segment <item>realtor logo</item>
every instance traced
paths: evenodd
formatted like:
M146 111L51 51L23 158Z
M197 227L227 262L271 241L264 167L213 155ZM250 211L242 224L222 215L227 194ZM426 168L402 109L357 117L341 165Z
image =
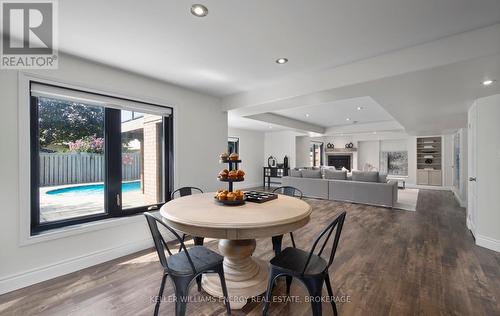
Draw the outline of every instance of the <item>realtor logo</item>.
M57 4L55 0L33 1L28 2L12 1L1 1L2 33L1 61L0 68L5 69L57 69L57 45L56 28L57 24L56 7Z

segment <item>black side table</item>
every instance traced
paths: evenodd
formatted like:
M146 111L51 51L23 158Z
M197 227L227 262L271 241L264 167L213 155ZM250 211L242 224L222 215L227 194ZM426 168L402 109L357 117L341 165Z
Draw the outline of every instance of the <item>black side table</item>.
M266 185L266 177L267 179L267 184L268 188L270 187L271 183L275 184L279 184L279 182L273 182L272 183L271 178L281 178L289 175L289 172L290 168L267 167L266 167L263 167L263 186L265 189Z

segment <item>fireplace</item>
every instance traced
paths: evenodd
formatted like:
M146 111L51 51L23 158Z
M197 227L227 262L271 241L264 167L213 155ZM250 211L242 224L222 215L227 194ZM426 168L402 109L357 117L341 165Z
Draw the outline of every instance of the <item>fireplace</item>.
M351 166L352 156L350 155L328 155L328 166L332 166L336 168L337 169L342 169L343 167L349 170L350 171L351 170Z

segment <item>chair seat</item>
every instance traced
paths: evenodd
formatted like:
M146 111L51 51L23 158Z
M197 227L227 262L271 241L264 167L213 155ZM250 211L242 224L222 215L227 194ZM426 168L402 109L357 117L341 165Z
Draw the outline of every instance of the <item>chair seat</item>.
M194 246L187 249L197 273L208 270L222 263L224 257L216 253L203 246ZM186 255L184 251L172 255L167 258L167 261L170 272L177 274L184 274L189 275L193 274L193 272Z
M293 273L294 274L301 274L309 256L310 253L297 248L289 247L284 249L280 254L271 259L270 264ZM305 271L304 275L318 275L322 273L326 270L328 265L326 261L322 258L314 254L313 254L310 261L306 271Z

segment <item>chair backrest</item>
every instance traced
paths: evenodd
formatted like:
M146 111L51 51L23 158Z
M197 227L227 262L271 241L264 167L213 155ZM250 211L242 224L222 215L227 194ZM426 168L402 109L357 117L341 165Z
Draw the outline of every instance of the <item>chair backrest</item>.
M327 270L333 262L335 255L336 251L339 241L343 225L346 215L345 211L340 214L326 226L316 239L312 247L307 260L305 264L303 269L302 274L304 274L307 268L316 247L322 238L326 235L326 237L317 255L321 257L322 254L334 230L336 231L334 239L333 244L328 261Z
M172 192L171 196L171 200L175 198L175 194L178 193L180 197L191 195L193 194L193 191L196 191L200 193L202 193L204 192L200 189L196 187L192 187L188 186L186 187L182 187Z
M164 227L175 236L181 245L182 251L177 255L183 255L187 256L188 261L192 269L194 274L196 274L196 269L181 237L177 233L176 231L166 224L163 220L152 214L146 211L144 214L148 223L159 259L161 264L165 269L169 270L169 269L165 253L165 249L169 255L173 255L172 254L159 229L158 223Z
M302 191L297 188L290 186L283 186L281 187L275 188L272 192L274 193L279 191L280 192L285 195L294 197L298 197L301 199L303 198L303 194Z

